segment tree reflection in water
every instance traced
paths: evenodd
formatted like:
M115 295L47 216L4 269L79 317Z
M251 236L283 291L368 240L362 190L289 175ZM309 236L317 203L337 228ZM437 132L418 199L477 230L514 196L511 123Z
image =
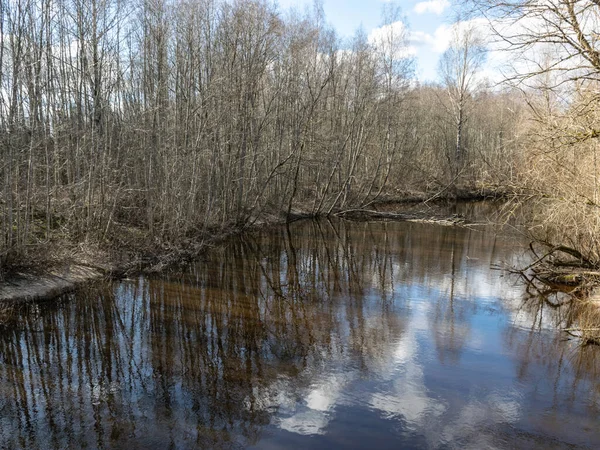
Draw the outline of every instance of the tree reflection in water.
M0 448L226 448L258 445L307 446L301 436L321 436L323 441L310 441L311 446L391 445L436 446L453 441L483 446L507 439L512 426L562 439L572 435L552 431L549 417L570 412L575 422L582 407L595 418L598 390L590 389L598 372L596 351L588 348L578 353L550 327L543 328L534 307L521 304L522 288L515 288L489 269L490 264L519 257L509 239L497 239L492 230L477 231L412 223L356 223L319 221L298 223L229 240L226 245L211 250L205 260L185 270L123 282L93 286L55 302L32 305L0 337ZM548 415L531 421L521 411L538 408L529 383L553 386ZM488 354L507 367L496 381L484 367L473 366L473 358ZM519 393L507 399L501 391L477 392L496 385L513 387ZM595 399L581 403L582 394ZM515 442L531 442L520 435ZM360 425L368 420L370 432ZM595 439L593 432L583 439Z

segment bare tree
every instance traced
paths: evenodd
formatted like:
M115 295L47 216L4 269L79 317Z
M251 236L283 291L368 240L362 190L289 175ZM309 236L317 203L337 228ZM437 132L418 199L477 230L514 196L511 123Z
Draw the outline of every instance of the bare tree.
M473 23L458 21L453 26L452 38L449 47L443 54L439 64L439 68L443 83L446 89L449 102L449 110L455 130L455 137L453 150L450 159L453 186L460 174L465 157L464 138L464 128L473 104L473 95L478 81L476 77L485 60L486 50L482 39Z
M597 140L600 136L600 122L598 118L598 90L600 78L600 41L597 31L600 25L600 2L593 0L473 0L473 4L487 17L492 28L496 33L498 47L509 53L512 63L506 79L521 90L529 108L530 121L526 130L526 146L522 150L527 158L527 169L523 171L522 193L532 200L532 220L537 226L531 229L534 238L550 247L550 253L558 252L557 259L577 259L580 264L596 267L600 266L600 246L598 242L598 187Z
M511 71L507 75L507 79L525 89L530 88L557 93L569 101L569 90L595 86L600 80L600 37L597 32L600 27L600 3L596 0L550 0L546 1L526 0L471 0L480 13L487 17L492 30L496 33L499 48L510 53L510 58L513 62ZM575 137L580 140L600 137L599 126L582 131Z
M412 78L412 61L407 51L407 28L397 10L389 6L377 36L359 31L346 46L328 24L320 3L304 14L281 12L268 0L187 0L174 3L168 0L18 0L0 0L0 262L4 268L37 259L79 253L81 243L95 250L128 249L133 253L158 247L182 247L218 227L243 227L267 212L284 216L298 210L324 215L366 205L409 188L428 190L441 179L446 165L440 157L448 130L437 120L435 96L440 87L418 87ZM463 127L473 92L472 59L461 65L458 41L455 61L448 56L448 87L458 114L457 160L464 154ZM473 132L503 133L513 122L487 124L473 120ZM502 104L494 93L482 99L491 114ZM477 47L469 40L466 55L473 59ZM482 142L480 150L487 157L493 152Z

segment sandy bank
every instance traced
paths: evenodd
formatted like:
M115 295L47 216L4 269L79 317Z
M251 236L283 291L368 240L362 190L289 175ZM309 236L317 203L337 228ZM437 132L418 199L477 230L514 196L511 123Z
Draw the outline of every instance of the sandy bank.
M77 265L70 265L59 268L55 268L46 273L41 274L25 273L17 273L9 279L0 284L0 302L20 302L51 298L73 290L79 285L93 280L102 278L105 274L98 269Z

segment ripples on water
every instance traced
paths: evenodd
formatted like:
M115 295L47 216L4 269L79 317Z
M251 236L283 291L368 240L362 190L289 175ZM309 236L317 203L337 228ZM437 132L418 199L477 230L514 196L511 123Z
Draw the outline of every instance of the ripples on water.
M92 287L62 299L29 307L11 328L0 333L0 448L258 448L562 448L567 446L600 447L598 374L600 365L596 348L578 349L554 328L565 321L566 311L528 297L522 285L489 266L500 262L513 263L524 257L521 242L496 236L493 229L473 230L432 225L388 222L364 223L309 221L229 240L226 246L213 249L205 260L182 272Z

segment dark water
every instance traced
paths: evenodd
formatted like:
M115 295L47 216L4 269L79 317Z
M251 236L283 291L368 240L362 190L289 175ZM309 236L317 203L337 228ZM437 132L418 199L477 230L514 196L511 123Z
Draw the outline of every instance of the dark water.
M319 221L299 223L230 240L225 247L213 249L204 261L185 271L90 288L56 302L35 305L24 311L15 327L0 332L0 448L48 449L79 448L173 449L206 448L579 448L600 448L600 361L596 347L579 348L554 329L568 313L527 295L523 286L490 265L524 259L523 242L496 236L492 229L473 230L412 223L359 223Z

